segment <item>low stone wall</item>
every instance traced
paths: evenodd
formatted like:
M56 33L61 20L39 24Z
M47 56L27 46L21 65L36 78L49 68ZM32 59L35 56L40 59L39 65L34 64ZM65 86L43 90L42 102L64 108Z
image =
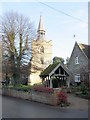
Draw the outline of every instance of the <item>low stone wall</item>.
M2 95L10 96L18 98L30 100L39 102L51 105L58 105L58 98L56 92L52 93L48 93L35 91L31 91L30 93L21 91L18 91L13 89L7 88L3 88L2 91Z
M15 89L6 88L2 88L2 95L10 96L23 99L31 100L31 93L21 91L13 90Z
M58 103L58 99L56 95L57 94L52 93L48 93L35 91L32 91L32 100L35 101L47 104L53 105L57 105Z

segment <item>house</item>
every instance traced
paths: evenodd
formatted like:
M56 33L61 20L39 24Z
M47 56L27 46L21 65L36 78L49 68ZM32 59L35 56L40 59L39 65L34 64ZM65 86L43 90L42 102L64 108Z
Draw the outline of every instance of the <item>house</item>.
M63 85L64 86L68 84L69 86L68 82L69 84L68 79L69 75L69 71L68 68L65 67L63 63L58 62L51 64L40 74L41 79L42 77L43 83L46 83L46 86L52 88L53 87L57 88L62 86Z
M82 82L89 82L90 74L90 64L88 64L90 60L90 45L87 45L75 42L75 44L73 50L71 54L71 56L67 64L67 66L70 72L70 80L71 84L78 84L78 85Z

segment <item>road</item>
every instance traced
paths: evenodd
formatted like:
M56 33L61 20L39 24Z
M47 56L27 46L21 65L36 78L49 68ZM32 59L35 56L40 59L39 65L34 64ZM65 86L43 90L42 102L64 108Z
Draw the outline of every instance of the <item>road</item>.
M53 106L47 105L40 103L26 100L18 99L16 98L3 96L2 99L2 117L5 118L88 118L88 109L75 109L68 107L70 108L61 108L60 106L56 107L58 106ZM0 98L1 100L1 96L0 94Z

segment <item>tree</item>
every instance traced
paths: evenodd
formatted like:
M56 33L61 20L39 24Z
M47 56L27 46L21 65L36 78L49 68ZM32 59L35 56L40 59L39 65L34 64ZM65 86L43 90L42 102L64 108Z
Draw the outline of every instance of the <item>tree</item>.
M64 59L61 57L54 57L53 59L53 63L60 62L60 63L64 63Z
M70 58L68 56L66 59L66 64L68 64Z
M3 53L3 59L4 57L3 61L4 60L7 58L8 61L10 61L10 67L12 71L14 80L15 82L15 84L19 84L21 79L20 79L21 77L20 72L23 64L28 64L29 61L31 56L31 41L34 37L35 35L34 30L33 23L29 21L29 19L25 17L21 14L20 14L13 12L8 12L7 14L6 12L2 18L2 25L1 29L2 35Z

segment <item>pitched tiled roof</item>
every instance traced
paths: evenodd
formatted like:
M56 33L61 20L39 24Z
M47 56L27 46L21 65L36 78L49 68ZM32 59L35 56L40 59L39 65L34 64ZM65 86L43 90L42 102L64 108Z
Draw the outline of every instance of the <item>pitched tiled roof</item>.
M40 76L47 75L49 75L56 66L60 64L58 63L53 63L55 64L50 64L41 74Z
M84 54L86 55L89 60L90 58L90 45L81 44L80 42L79 46L82 51L83 49Z
M51 64L42 72L40 76L46 76L50 75L51 72L56 69L56 67L62 66L62 67L67 73L69 76L69 71L67 67L65 67L65 65L59 62L55 62L57 63Z

